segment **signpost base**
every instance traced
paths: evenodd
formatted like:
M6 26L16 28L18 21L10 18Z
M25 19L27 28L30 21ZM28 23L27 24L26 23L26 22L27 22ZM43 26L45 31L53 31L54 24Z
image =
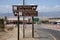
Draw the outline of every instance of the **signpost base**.
M34 38L34 17L32 15L32 38Z

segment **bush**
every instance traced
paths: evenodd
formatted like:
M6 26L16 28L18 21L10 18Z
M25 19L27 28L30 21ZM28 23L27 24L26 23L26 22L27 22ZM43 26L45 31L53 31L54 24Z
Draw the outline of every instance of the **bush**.
M0 19L0 28L4 28L4 19Z
M50 22L47 20L43 21L42 19L40 22L41 23L45 23L46 24Z

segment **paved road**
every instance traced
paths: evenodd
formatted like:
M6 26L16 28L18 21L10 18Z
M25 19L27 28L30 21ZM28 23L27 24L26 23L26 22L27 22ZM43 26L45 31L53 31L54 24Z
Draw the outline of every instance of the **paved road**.
M34 37L39 39L40 40L54 40L54 38L48 33L44 32L40 30L37 29L41 28L39 26L35 24L34 27ZM25 28L25 37L32 37L32 35L28 36L26 34L27 30L30 31L32 29L32 25L30 23L29 25L27 24L24 25ZM35 34L36 33L40 36L36 36ZM23 25L20 25L21 29L23 26ZM28 33L32 34L31 33L31 32ZM38 27L37 28L37 26L38 26Z
M35 29L45 31L50 33L58 40L60 40L60 31L56 30L53 30L41 27L40 25L36 25ZM45 25L44 24L44 26L45 26Z
M50 33L58 40L60 40L60 31L48 29L41 29Z
M40 30L51 33L57 40L60 40L60 31L56 30L53 30L41 27L40 25L35 24L34 28L35 26L35 30L39 30L38 31ZM26 25L27 28L31 28L31 25ZM39 31L38 34L40 35ZM44 24L44 26L45 26L45 25Z
M42 26L35 24L34 28L36 29L34 30L38 30L38 34L40 35L39 31L42 31L40 30L45 31L50 33L58 40L60 40L60 31L48 29L47 28L43 28ZM32 28L32 25L30 24L31 25L25 24L25 28L28 28L28 30ZM23 25L20 25L21 29ZM44 24L44 26L45 26L45 25Z

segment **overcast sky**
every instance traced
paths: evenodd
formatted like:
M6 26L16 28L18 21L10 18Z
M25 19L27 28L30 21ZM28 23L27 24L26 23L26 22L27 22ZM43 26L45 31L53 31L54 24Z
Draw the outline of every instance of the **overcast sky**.
M38 5L37 11L38 10L40 12L54 12L58 11L56 12L60 11L60 0L25 0L25 4L27 5L28 3L29 5L32 4ZM11 13L12 11L12 5L14 5L19 4L17 5L22 4L23 4L23 0L0 0L0 13Z

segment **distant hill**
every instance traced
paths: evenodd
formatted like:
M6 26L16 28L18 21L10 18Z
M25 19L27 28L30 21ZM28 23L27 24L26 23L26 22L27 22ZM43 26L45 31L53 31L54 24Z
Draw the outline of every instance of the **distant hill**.
M13 13L0 13L0 17L9 16L14 16Z
M38 16L43 17L60 17L60 12L40 12L39 11ZM14 14L12 13L0 13L0 17L5 16L14 16Z
M45 17L60 17L60 12L39 12L39 15L37 15L42 17L44 16Z

